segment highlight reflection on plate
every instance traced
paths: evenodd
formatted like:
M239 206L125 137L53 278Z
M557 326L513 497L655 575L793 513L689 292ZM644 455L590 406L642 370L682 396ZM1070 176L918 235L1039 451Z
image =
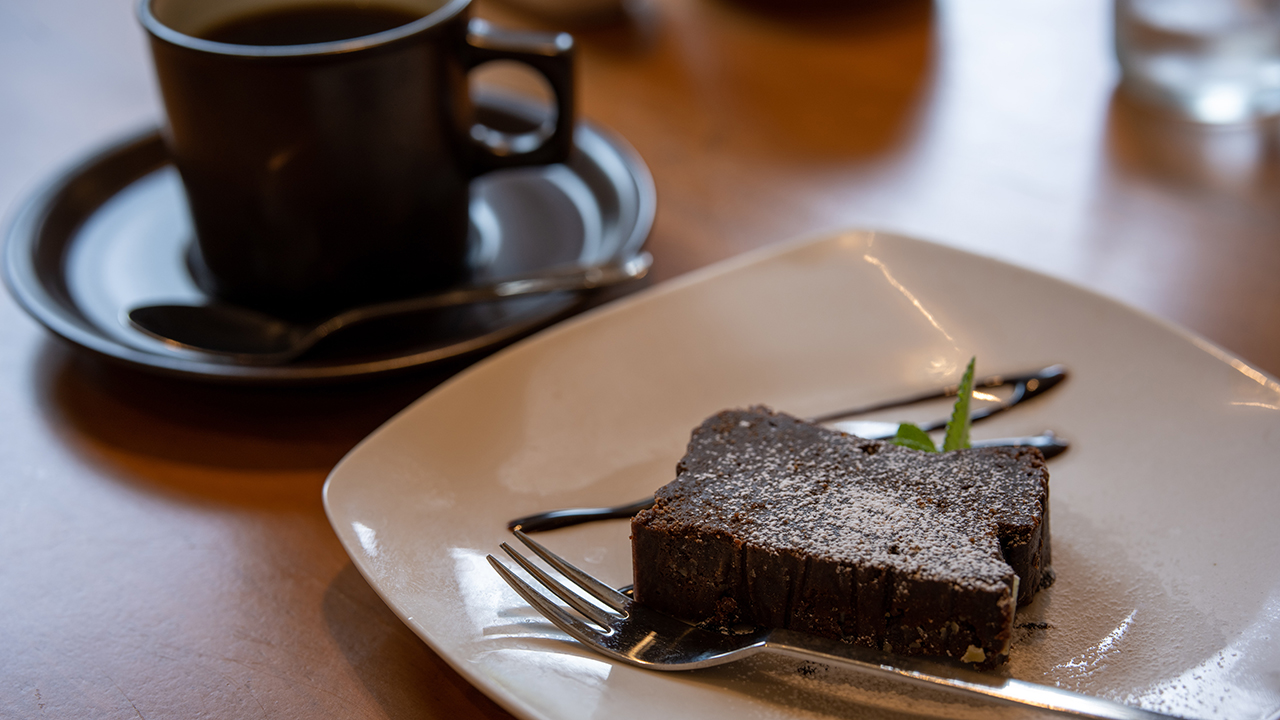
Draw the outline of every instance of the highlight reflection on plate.
M588 718L614 713L707 718L865 716L991 717L997 708L904 686L877 683L836 670L771 657L695 673L661 674L608 663L565 639L490 572L482 559L506 539L505 520L553 507L615 504L641 496L670 480L692 427L717 410L761 402L804 417L954 382L972 354L982 374L1065 363L1073 378L1053 394L977 427L976 438L1055 430L1072 441L1072 450L1051 464L1052 545L1058 581L1018 614L1019 632L1006 673L1190 717L1268 718L1280 708L1280 530L1274 520L1280 513L1280 384L1206 342L1073 286L974 255L884 233L850 232L755 253L681 278L548 330L480 363L421 399L363 442L332 472L324 492L329 519L362 574L407 624L466 677L521 718ZM546 533L542 542L616 586L630 582L629 525L616 521ZM1000 708L998 713L1019 718L1029 711Z

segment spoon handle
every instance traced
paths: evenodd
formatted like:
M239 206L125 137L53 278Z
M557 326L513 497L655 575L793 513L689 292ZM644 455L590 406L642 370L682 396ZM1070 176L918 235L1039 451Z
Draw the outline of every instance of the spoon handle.
M387 302L353 309L340 314L315 327L309 334L308 340L312 343L344 327L377 318L497 300L527 295L566 291L590 290L644 277L652 263L652 256L645 251L625 262L579 268L566 272L500 281L493 284L459 288L441 293Z
M324 338L343 328L372 319L542 293L591 290L644 277L652 263L651 254L643 252L628 259L598 266L576 267L569 271L553 271L544 275L500 280L490 285L479 285L352 309L315 324L296 324L247 308L226 304L194 305L152 305L133 308L127 315L128 323L133 327L164 342L169 348L185 353L197 352L217 357L221 361L250 366L282 365L296 359Z

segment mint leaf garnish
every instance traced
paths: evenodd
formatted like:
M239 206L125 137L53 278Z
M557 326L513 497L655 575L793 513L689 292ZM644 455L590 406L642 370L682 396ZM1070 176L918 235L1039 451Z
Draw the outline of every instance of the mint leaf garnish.
M898 428L896 436L890 441L894 444L916 450L930 452L938 452L929 435L916 425L909 423L901 423Z
M970 442L970 407L973 389L975 358L972 357L957 389L957 398L951 418L947 424L943 447L943 451L963 449L971 447Z

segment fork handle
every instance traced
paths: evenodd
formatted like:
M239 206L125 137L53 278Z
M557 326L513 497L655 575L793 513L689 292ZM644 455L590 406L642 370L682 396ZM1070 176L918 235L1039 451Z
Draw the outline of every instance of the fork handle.
M875 650L821 637L785 630L774 630L765 642L766 649L804 659L817 660L849 667L876 675L982 696L1014 704L1034 707L1067 715L1118 720L1155 720L1175 717L1053 687L992 675L941 663L900 656L890 656Z

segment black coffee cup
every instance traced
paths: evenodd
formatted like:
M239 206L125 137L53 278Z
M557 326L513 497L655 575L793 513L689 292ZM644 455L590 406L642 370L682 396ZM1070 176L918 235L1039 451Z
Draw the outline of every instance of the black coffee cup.
M563 162L572 150L574 115L572 39L566 34L512 34L470 17L470 0L140 0L139 16L148 33L168 120L164 137L184 184L198 241L190 265L204 289L225 300L297 318L436 289L467 279L469 181L495 168ZM532 132L512 134L475 123L467 71L492 59L521 61L545 76L555 94L556 116Z

